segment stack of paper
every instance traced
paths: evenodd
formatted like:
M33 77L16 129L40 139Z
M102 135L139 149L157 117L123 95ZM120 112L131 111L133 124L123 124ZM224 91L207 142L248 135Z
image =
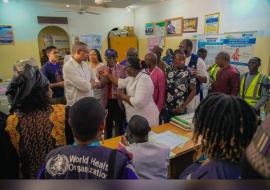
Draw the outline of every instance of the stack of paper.
M155 142L156 143L165 145L171 148L169 149L172 150L177 147L184 145L189 139L188 138L174 133L170 131L166 131L158 134L152 133L151 132L149 139L151 142Z
M192 123L193 117L194 117L194 113L190 113L192 114L188 114L177 116L172 117L170 123L177 127L181 128L185 130L189 130L187 131L193 130L194 127Z

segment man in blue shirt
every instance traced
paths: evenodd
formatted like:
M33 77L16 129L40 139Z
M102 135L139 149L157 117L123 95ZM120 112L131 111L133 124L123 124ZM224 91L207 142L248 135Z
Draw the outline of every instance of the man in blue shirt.
M59 53L56 47L54 46L50 46L46 48L46 52L49 60L48 61L42 68L41 70L44 75L46 76L50 83L50 88L52 89L53 93L52 103L55 104L65 104L64 89L64 84L62 68L60 64L58 63Z
M70 115L69 122L71 126L75 142L73 145L61 147L50 152L46 157L45 164L41 169L38 175L38 178L51 179L137 179L136 172L129 159L126 155L116 150L112 150L101 145L100 140L104 137L104 133L106 114L104 109L96 99L92 97L87 97L81 99L72 106L70 110Z

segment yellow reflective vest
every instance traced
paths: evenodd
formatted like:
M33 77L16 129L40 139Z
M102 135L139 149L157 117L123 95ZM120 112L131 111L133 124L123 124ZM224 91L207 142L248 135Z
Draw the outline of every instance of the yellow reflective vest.
M217 64L213 64L215 65L212 65L209 71L209 74L212 80L215 81L216 81L217 77L217 74L220 69Z
M263 81L265 76L263 74L259 73L254 77L247 88L246 90L245 87L246 79L248 74L247 72L243 77L241 81L240 92L240 96L250 105L254 107L255 107L259 100L260 100L261 96L261 85Z

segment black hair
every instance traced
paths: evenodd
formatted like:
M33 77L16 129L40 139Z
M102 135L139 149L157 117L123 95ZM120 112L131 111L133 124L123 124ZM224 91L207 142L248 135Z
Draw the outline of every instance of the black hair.
M151 130L151 129L148 122L144 117L136 115L134 115L130 120L128 124L128 128L131 133L131 135L135 137L137 140L137 142L143 142L148 139L148 135Z
M200 48L197 52L197 54L202 54L207 53L207 50L204 48Z
M72 106L69 113L70 115L69 122L71 126L74 137L78 139L83 142L90 140L96 136L99 130L100 125L101 125L105 118L105 111L104 109L96 99L92 97L87 97L81 99Z
M170 54L173 55L173 51L171 48L167 49L167 52L168 50Z
M194 133L193 138L196 143L201 136L202 138L202 153L206 155L209 159L214 160L226 160L230 161L234 163L239 163L241 157L243 152L250 142L256 130L257 124L256 119L256 115L253 108L252 108L243 100L237 97L218 93L214 93L207 96L200 104L196 110L193 121L194 123Z
M20 107L18 108L20 112L27 114L38 110L43 110L47 108L50 104L50 99L48 94L49 90L49 82L47 85L43 86L37 86L33 88L28 96L26 96L22 103Z
M91 52L92 50L95 51L95 52L97 56L98 62L101 63L103 62L101 55L99 51L100 50L94 49L90 49Z
M48 54L54 49L58 49L54 46L48 46L46 49L46 54Z
M128 57L127 61L131 68L135 69L135 70L139 71L143 68L141 68L140 59L136 57Z
M254 57L250 59L255 59L258 64L261 65L261 59L258 57Z
M189 48L193 49L193 44L191 40L189 39L184 39L183 42L185 42L187 47L191 47Z
M185 55L185 52L182 50L178 49L174 51L173 54L173 60L175 58L177 54L184 55Z

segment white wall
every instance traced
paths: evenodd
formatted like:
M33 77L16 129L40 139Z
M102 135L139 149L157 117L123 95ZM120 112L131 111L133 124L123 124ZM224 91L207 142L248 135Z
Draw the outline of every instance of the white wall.
M230 32L249 31L259 31L259 35L270 35L270 0L169 0L167 1L158 3L153 5L147 6L140 8L135 11L135 24L136 34L140 37L145 37L144 32L145 23L157 21L181 16L185 18L192 17L199 17L198 28L198 34L204 34L204 16L211 13L220 12L221 16L220 29L220 33ZM186 35L194 35L194 33L189 34L183 34Z

